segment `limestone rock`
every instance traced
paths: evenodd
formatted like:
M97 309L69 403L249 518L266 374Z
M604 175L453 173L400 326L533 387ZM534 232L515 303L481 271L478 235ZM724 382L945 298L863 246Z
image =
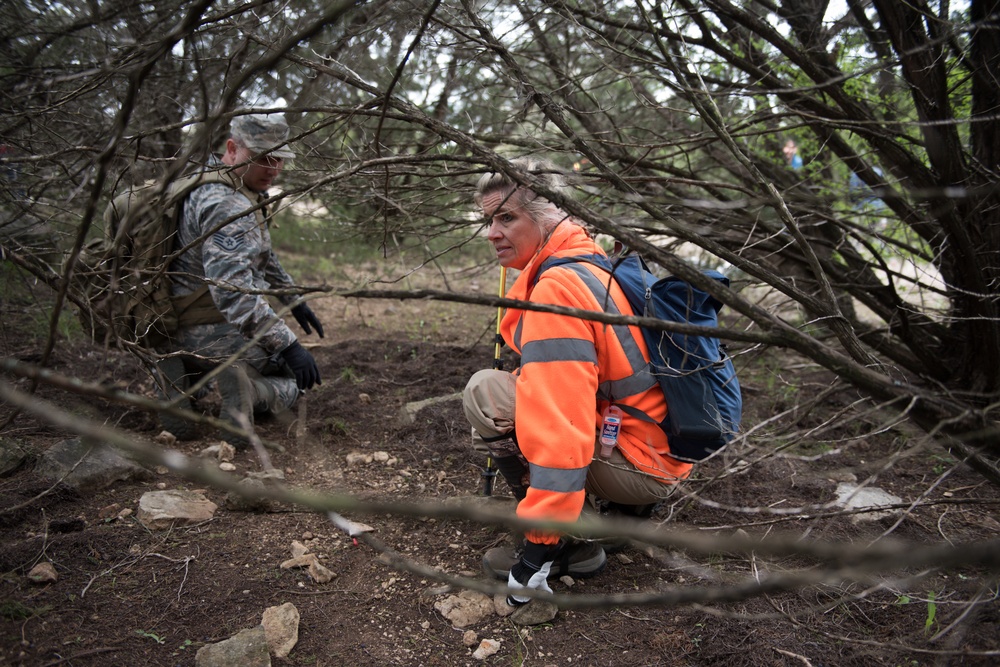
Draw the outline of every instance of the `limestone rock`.
M44 561L37 564L30 570L27 576L30 581L40 584L57 582L58 578L58 574L51 562Z
M353 467L365 463L371 463L373 459L371 454L360 452L351 452L346 455L346 462L349 467Z
M507 595L503 593L499 593L494 596L493 601L494 610L496 614L502 617L510 616L518 608L507 604L506 599Z
M483 639L479 646L473 653L473 658L480 660L485 660L486 658L495 654L500 650L500 642L492 639Z
M165 446L166 447L173 447L177 442L177 437L172 433L170 431L164 430L154 437L154 442Z
M839 484L836 489L837 499L837 504L847 510L872 507L882 507L902 504L902 499L879 488L870 486L860 487L854 484L844 482ZM852 521L856 523L876 521L893 515L900 510L888 510L886 511L875 511L856 514L852 517Z
M333 572L321 564L318 560L314 560L308 567L308 572L311 578L318 583L322 584L327 583L332 580L335 576Z
M97 444L77 438L63 441L52 446L40 456L36 471L43 476L54 480L61 479L66 484L82 492L101 490L119 481L141 481L153 479L151 472L133 461L126 458L110 447Z
M264 628L258 625L256 628L243 630L229 639L217 643L204 646L198 650L195 660L195 667L271 667L271 661Z
M220 441L202 449L198 452L197 456L201 458L218 458L220 452L223 444L229 444L224 441Z
M551 602L535 599L528 603L515 609L510 617L511 621L518 625L536 625L552 621L558 615L558 607Z
M292 558L285 561L280 564L280 569L287 569L305 567L309 567L312 563L317 561L317 558L315 554L310 554L306 553Z
M172 526L180 526L196 524L212 519L218 506L209 500L202 493L180 490L147 491L140 499L137 517L142 524L151 530L166 529Z
M235 447L227 442L223 441L220 442L218 451L216 457L219 462L231 462L235 459L236 451Z
M27 461L29 453L21 443L9 438L0 437L0 477L14 472L22 466Z
M263 612L262 623L267 643L271 653L274 657L281 658L287 657L298 641L298 634L300 615L296 607L290 602L279 606L269 607Z
M307 568L308 573L311 578L318 583L323 584L327 583L336 577L334 573L320 563L317 555L310 553L304 553L295 557L293 549L293 558L286 560L280 564L280 569L303 568Z
M451 622L455 628L464 628L479 623L489 616L494 610L493 600L488 596L479 592L466 590L457 595L453 595L434 603L435 609Z

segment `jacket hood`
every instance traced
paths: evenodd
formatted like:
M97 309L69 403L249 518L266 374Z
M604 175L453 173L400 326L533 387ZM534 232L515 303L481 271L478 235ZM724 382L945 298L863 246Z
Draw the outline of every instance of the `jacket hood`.
M528 265L524 268L507 294L509 298L526 299L535 281L535 276L540 265L549 258L555 256L572 256L592 254L606 254L583 227L569 222L562 222L556 227Z

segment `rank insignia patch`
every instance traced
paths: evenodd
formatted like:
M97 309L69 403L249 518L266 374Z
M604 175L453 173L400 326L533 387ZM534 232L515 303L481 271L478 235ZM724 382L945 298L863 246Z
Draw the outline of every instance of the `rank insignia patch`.
M229 252L237 250L244 242L243 238L223 235L221 232L217 232L212 238L214 243L219 247Z

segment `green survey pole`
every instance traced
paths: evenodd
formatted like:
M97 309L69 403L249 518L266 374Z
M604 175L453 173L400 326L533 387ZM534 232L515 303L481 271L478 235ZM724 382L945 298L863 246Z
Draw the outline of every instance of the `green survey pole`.
M498 306L497 311L494 341L494 353L493 368L497 370L502 370L501 349L503 341L501 334L501 323L503 311L502 306ZM484 496L491 496L497 471L493 464L492 456L488 455L487 460L486 467L482 474L484 482L483 487L483 492ZM506 289L506 267L501 266L498 297L504 298Z

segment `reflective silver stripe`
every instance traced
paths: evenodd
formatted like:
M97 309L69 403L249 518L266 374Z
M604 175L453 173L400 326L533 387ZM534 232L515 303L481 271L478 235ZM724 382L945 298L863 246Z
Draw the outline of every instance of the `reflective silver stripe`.
M589 362L597 365L597 353L592 341L569 338L551 338L528 342L522 349L521 361L523 365L535 362L547 362L568 361Z
M521 348L521 342L523 323L523 314L519 318L514 333L514 345L519 351Z
M627 324L611 325L630 365L633 374L616 381L604 382L599 385L598 396L601 400L619 400L645 392L658 384L651 367L644 359L638 344ZM575 271L607 314L621 315L621 312L611 297L605 283L583 265L586 261L561 265L563 267Z
M587 466L576 469L559 469L541 466L529 463L530 484L532 488L559 493L570 493L584 490L588 470Z

